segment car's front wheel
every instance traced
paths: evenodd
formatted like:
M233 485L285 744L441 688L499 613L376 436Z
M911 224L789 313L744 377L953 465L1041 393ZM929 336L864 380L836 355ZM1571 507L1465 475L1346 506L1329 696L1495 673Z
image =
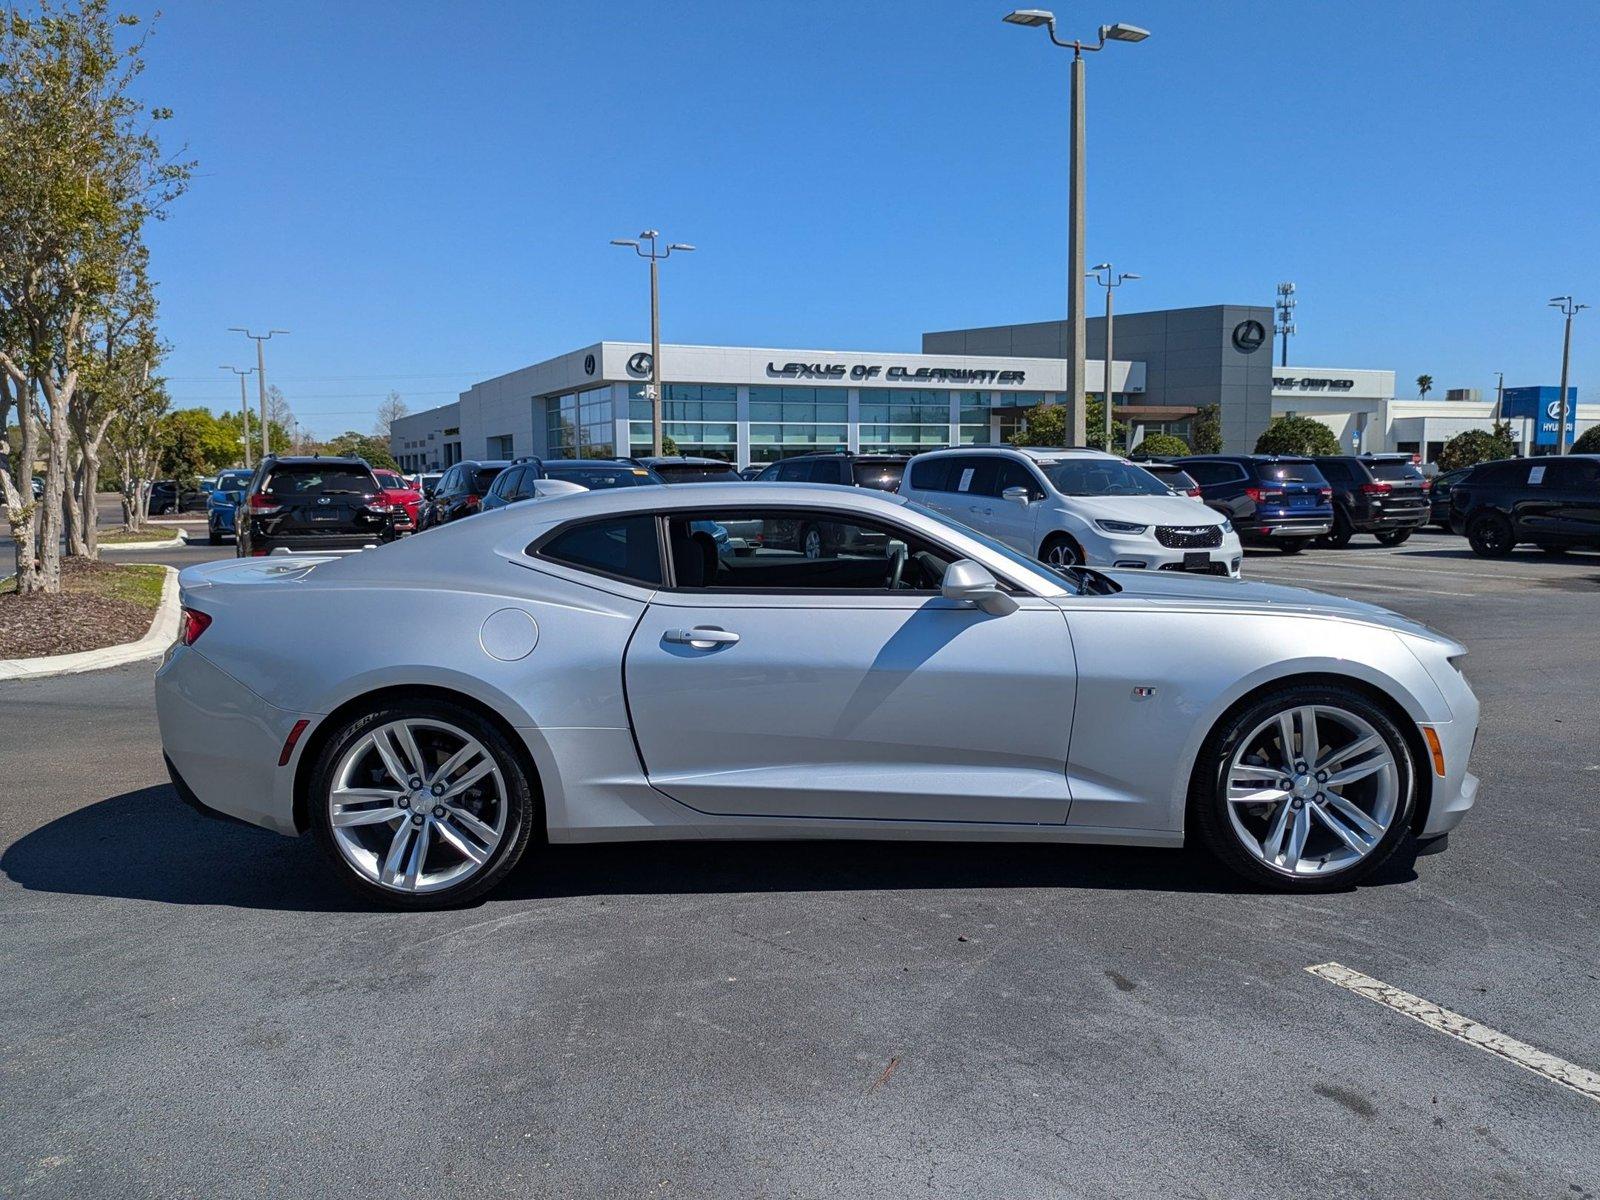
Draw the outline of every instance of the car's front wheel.
M1348 546L1354 534L1354 530L1348 518L1341 510L1336 510L1331 531L1323 538L1327 544L1335 548L1342 548Z
M401 908L441 908L468 902L493 888L514 868L526 848L538 820L539 802L511 743L494 724L469 709L443 700L386 705L350 719L332 734L320 753L311 779L310 806L315 835L342 880L361 895Z
M1349 886L1383 864L1407 834L1415 801L1415 769L1408 743L1392 717L1356 690L1332 684L1291 686L1270 693L1224 720L1205 743L1191 789L1188 821L1201 842L1228 867L1251 881L1279 890L1316 891Z
M1041 548L1039 557L1043 562L1056 567L1068 567L1082 565L1084 561L1083 553L1074 539L1067 535L1057 534L1047 539Z
M1284 555L1292 555L1302 553L1311 539L1305 538L1291 538L1280 541L1276 544Z
M1413 529L1407 528L1403 529L1382 531L1375 533L1376 540L1382 545L1391 547L1401 545L1411 537Z

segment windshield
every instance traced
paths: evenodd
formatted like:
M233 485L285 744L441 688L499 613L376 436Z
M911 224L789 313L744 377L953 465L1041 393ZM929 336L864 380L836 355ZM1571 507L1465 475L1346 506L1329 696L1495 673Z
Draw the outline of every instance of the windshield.
M653 467L667 483L678 484L682 483L743 481L743 477L730 465L698 464L678 464L656 463Z
M1259 464L1259 477L1265 481L1282 482L1293 482L1322 485L1327 482L1315 464L1309 461L1297 462L1266 462Z
M263 486L262 491L277 496L321 494L332 495L336 494L373 495L377 490L376 481L369 472L357 467L311 464L294 464L275 467Z
M404 479L396 473L384 470L375 470L374 475L382 487L392 489L404 489L408 487Z
M253 471L226 472L217 478L216 491L237 491L246 488L254 473Z
M1121 460L1096 458L1039 464L1047 477L1060 494L1072 496L1163 496L1170 494L1169 486L1142 468Z
M1022 554L987 534L971 527L945 513L938 512L912 500L904 500L906 508L959 531L963 535L980 543L985 547L1025 572L1044 576L1057 586L1065 586L1076 594L1119 590L1108 579L1084 568L1057 568Z
M594 490L649 484L655 482L646 469L627 465L595 466L577 467L546 467L545 474L547 478L569 482Z
M1382 481L1399 482L1418 482L1424 478L1418 467L1408 461L1378 461L1368 464L1375 479Z
M472 492L479 495L487 493L504 468L500 467L486 467L477 469L473 474Z

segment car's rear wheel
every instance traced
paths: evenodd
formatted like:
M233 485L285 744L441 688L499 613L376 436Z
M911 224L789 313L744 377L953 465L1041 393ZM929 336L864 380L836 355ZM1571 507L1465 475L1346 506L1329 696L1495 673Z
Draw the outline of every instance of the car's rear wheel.
M1491 512L1475 518L1467 528L1467 537L1472 550L1481 557L1502 558L1511 554L1515 544L1511 524L1505 517Z
M1324 538L1327 545L1337 548L1342 548L1348 545L1352 539L1354 532L1352 525L1342 510L1336 510L1331 530Z
M1040 550L1040 560L1052 566L1063 567L1082 565L1084 560L1081 549L1072 537L1062 534L1056 534L1046 539Z
M799 539L801 552L806 559L821 559L824 554L824 544L820 529L814 525L805 525L801 531Z
M1405 737L1388 714L1356 690L1331 684L1290 686L1270 693L1224 720L1207 741L1196 769L1189 805L1190 826L1216 858L1245 878L1280 891L1317 891L1348 886L1382 865L1407 834L1415 801L1415 767Z
M1411 537L1413 530L1408 528L1406 529L1390 530L1377 532L1375 536L1380 544L1391 547L1401 545Z
M1292 555L1301 553L1306 547L1310 539L1304 538L1290 538L1277 542L1278 549L1285 555Z
M494 724L468 709L442 700L384 706L348 720L325 744L311 777L310 806L315 835L342 880L361 895L401 908L442 908L465 903L498 885L522 857L538 820L539 805L516 750Z
M222 544L222 536L215 526L212 525L208 527L208 544L214 546Z

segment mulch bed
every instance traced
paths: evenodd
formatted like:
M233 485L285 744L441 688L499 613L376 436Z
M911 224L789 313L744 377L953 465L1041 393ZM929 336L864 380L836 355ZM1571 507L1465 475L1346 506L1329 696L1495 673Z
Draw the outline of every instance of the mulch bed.
M0 659L65 654L117 645L142 638L150 630L155 610L133 601L108 597L89 591L68 591L53 595L19 596L9 592L0 595ZM123 569L113 565L69 559L63 561L63 581L66 588L95 586L95 575Z

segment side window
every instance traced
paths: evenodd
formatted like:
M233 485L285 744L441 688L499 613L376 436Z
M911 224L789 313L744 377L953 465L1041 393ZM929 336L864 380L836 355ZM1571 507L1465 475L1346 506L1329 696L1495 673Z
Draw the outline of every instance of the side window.
M1346 463L1330 460L1318 460L1317 464L1323 475L1330 483L1341 484L1347 484L1352 481L1350 469Z
M951 458L935 458L924 460L913 460L911 464L909 485L912 490L929 491L937 492L946 490L951 466L955 460Z
M998 481L1000 477L1000 468L1004 460L990 456L974 456L958 460L958 467L953 473L953 486L950 490L962 494L991 497L999 495Z
M656 522L653 516L638 515L603 519L563 528L527 549L530 555L584 570L648 585L658 585L662 582Z
M1199 484L1203 486L1222 482L1225 476L1221 470L1223 464L1191 460L1180 461L1179 465Z
M669 548L676 589L720 589L740 592L779 591L937 591L954 556L915 534L886 525L828 513L776 509L742 508L672 517L669 522Z
M1002 495L1006 489L1013 487L1023 487L1027 489L1031 498L1042 498L1044 493L1041 486L1026 466L1013 460L1005 459L999 461L995 482L995 495Z
M829 484L837 484L841 482L840 466L842 460L830 459L815 459L810 463L811 468L808 478L809 482Z
M508 500L514 500L518 498L516 489L522 477L524 468L510 468L503 472L495 481L490 490L493 495Z
M774 464L765 468L757 477L757 481L774 481L778 479L781 464Z
M805 461L793 460L786 460L777 464L776 480L782 482L804 482L809 480L811 463Z
M1600 483L1600 463L1578 459L1569 459L1550 465L1548 481L1550 486L1566 490L1593 492Z
M438 495L449 496L454 494L456 490L456 485L461 473L459 469L452 467L441 479L437 489Z

